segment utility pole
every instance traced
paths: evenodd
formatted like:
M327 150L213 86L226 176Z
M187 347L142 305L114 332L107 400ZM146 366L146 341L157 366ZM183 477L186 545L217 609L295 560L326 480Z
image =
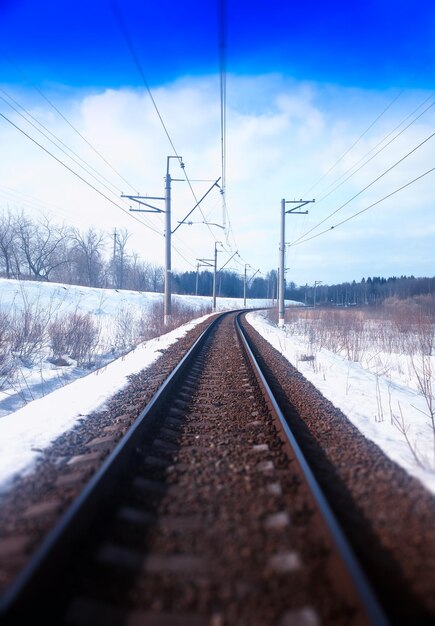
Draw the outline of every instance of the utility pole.
M164 324L168 325L172 318L171 285L171 177L169 173L169 156L167 159L167 170L165 180L165 274L164 297Z
M167 156L167 168L165 178L165 197L135 196L122 194L121 197L125 197L134 200L140 204L150 208L144 209L134 209L130 208L130 211L154 213L165 213L165 274L164 297L164 324L169 325L172 315L171 290L171 196L171 181L184 181L184 179L172 179L169 172L170 159L174 158L179 160L181 168L184 169L184 164L181 156ZM165 202L165 209L163 210L144 201L146 200L157 200Z
M316 306L316 291L317 285L319 285L323 282L321 281L315 281L314 284L314 293L313 306L314 310Z
M246 298L247 288L251 282L258 273L260 273L260 269L256 270L256 271L251 277L248 282L246 279L246 270L247 266L251 267L252 270L253 268L249 264L245 264L245 274L244 293L244 307L246 307Z
M302 200L287 201L283 198L281 201L280 238L279 253L279 279L278 298L279 302L278 309L278 325L283 327L285 317L284 290L285 240L285 213L294 215L299 214L307 214L309 211L297 211L301 208L309 203L315 202L315 200ZM287 210L285 206L287 204L296 204L297 206Z
M221 244L223 243L216 241L215 240L214 251L214 266L213 287L213 312L217 311L216 310L216 288L217 268L217 244L223 245Z
M246 300L247 282L247 267L251 267L250 264L245 264L244 273L244 308L246 308Z
M222 242L215 242L214 265L214 269L213 292L213 311L216 312L216 295L217 269L217 244L223 245ZM219 274L237 254L238 256L238 250L232 254L232 255L226 262L219 270ZM219 291L220 293L220 288Z
M117 232L115 227L113 235L114 244L113 242L113 286L116 287L116 252L117 236Z
M198 263L197 264L196 288L195 295L199 294L198 293L199 277L199 267L213 267L215 262L211 259L199 259L197 258Z

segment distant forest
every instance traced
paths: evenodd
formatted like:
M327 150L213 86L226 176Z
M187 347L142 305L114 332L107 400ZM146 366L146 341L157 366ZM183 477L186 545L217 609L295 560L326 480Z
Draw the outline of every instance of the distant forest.
M67 283L93 287L123 289L139 291L163 292L164 283L164 269L160 266L145 261L137 254L128 250L129 234L127 230L119 230L109 234L91 228L84 232L64 225L56 225L46 216L35 222L23 212L15 213L8 211L0 215L0 277ZM435 277L425 278L410 276L394 277L371 277L358 281L330 285L322 284L299 286L292 282L286 284L285 298L310 305L314 304L326 306L376 305L391 297L402 299L435 293ZM211 296L213 287L213 271L173 272L172 293ZM277 289L277 271L273 270L264 275L259 273L247 275L246 294L248 298L276 299ZM217 295L224 297L244 297L244 274L225 270L217 273Z
M427 278L417 278L413 276L402 276L398 277L369 277L358 282L354 281L330 285L325 284L297 286L294 282L286 283L285 298L291 300L295 300L308 305L322 305L348 306L357 305L376 305L391 297L402 299L435 293L435 277ZM277 272L272 270L265 277L257 276L248 284L246 297L276 299ZM243 297L244 277L236 273L224 271L218 275L217 284L217 294L229 297ZM186 272L174 275L174 292L185 294L195 293L196 277L196 272ZM213 278L213 273L206 271L199 275L198 294L207 295L211 293Z
M418 296L431 295L435 294L435 277L416 277L412 276L388 277L373 277L363 278L358 282L354 281L329 285L324 285L297 287L292 283L286 291L287 297L312 305L315 297L316 304L321 305L350 306L377 305L389 298L396 298L402 300Z

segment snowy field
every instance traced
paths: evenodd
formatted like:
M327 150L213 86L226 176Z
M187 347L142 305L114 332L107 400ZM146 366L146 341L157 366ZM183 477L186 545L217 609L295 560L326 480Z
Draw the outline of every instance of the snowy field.
M44 329L59 316L73 313L90 314L98 329L98 342L93 351L92 362L81 366L68 356L61 367L50 362L50 345L46 339L36 344L36 349L29 355L13 355L15 366L12 385L4 384L0 392L0 488L5 489L15 474L30 470L40 451L63 432L73 427L77 420L103 405L107 399L127 384L127 376L150 366L163 351L195 325L206 318L212 304L211 297L173 296L173 303L177 305L178 312L195 319L167 333L132 346L137 338L127 331L137 325L143 329L156 315L155 305L163 302L162 294L97 289L76 286L0 279L0 313L5 311L13 322L23 323L22 314L30 311L33 325L37 319ZM243 307L243 299L217 298L217 310L237 309ZM268 306L269 302L262 300L248 300L247 307ZM161 317L161 306L156 313Z
M50 346L45 341L31 358L15 358L19 365L14 375L14 385L0 389L0 489L6 489L15 474L31 471L40 451L63 432L73 427L77 420L102 406L117 391L126 385L128 376L152 364L166 348L207 316L211 309L211 297L173 296L173 300L186 315L198 318L171 331L133 345L137 337L125 330L135 327L143 328L154 317L161 314L162 294L96 289L66 285L0 280L0 311L16 315L28 309L45 324L63 314L77 312L90 315L98 328L98 343L94 350L91 363L81 365L67 357L66 364L59 366L50 362ZM404 352L384 351L373 345L349 344L346 349L332 351L317 341L307 324L290 323L281 329L268 321L266 314L252 313L247 317L250 323L336 406L340 408L366 437L372 440L390 457L435 493L434 431L428 415L427 398L422 394L417 377L419 361L411 362ZM218 310L243 308L243 299L218 298ZM267 306L273 303L262 300L248 300L248 308ZM435 357L430 356L429 373L435 372ZM373 330L377 334L381 330L375 326Z
M11 371L2 378L0 352L0 417L15 411L29 402L45 395L64 385L105 365L128 352L143 340L163 334L166 330L161 326L163 299L163 294L107 289L101 289L59 284L0 279L0 314L8 315L7 323L14 328L14 335L22 335L23 327L27 325L27 337L19 336L12 347ZM62 367L53 362L53 356L47 330L53 322L69 315L85 316L89 314L96 333L95 341L85 358L80 361L65 354ZM178 324L211 312L212 308L212 297L173 295L174 319L178 318ZM225 310L243 307L243 299L229 298L217 298L217 310ZM268 302L264 300L248 300L247 307L268 306ZM0 318L0 350L6 329L2 328ZM4 346L3 354L9 350Z
M327 398L346 415L359 430L409 473L421 481L431 492L435 494L435 480L434 431L428 409L428 398L422 393L418 380L425 365L427 374L433 379L435 372L435 356L422 357L417 355L412 359L407 355L394 352L382 352L373 345L359 346L358 354L347 354L344 348L338 354L319 346L308 326L294 323L279 328L268 320L266 314L253 312L247 316L250 323L262 336L286 358Z

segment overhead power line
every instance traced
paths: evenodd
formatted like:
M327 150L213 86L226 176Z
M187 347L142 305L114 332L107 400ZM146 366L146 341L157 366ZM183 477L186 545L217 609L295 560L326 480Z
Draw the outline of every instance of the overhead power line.
M20 209L35 209L39 212L50 213L62 218L64 220L70 218L70 212L64 207L59 206L18 190L0 184L0 196L6 204L8 210L10 205Z
M329 196L346 182L365 166L368 163L385 149L411 126L415 123L428 111L435 105L434 101L427 107L406 126L381 148L361 165L358 169L354 170L354 168L358 165L369 155L375 150L401 126L429 100L433 97L434 93L427 97L416 109L407 116L391 131L385 136L370 150L351 167L346 170L342 175L324 189L324 191L320 192L321 197L317 202L317 204ZM349 176L327 193L323 193L327 191L336 183L346 176L348 172L352 172Z
M220 76L220 114L221 136L221 167L222 189L221 188L223 213L222 216L222 222L225 227L226 219L226 203L225 199L226 185L226 76L227 69L226 46L226 0L220 0L219 5L219 54Z
M127 46L136 66L156 112L169 142L176 157L181 161L180 155L177 151L153 95L147 80L140 61L128 31L116 0L112 0L112 7L115 17L126 42ZM182 169L183 174L204 220L206 222L205 216L199 203L189 178L184 163ZM214 234L208 225L208 229L213 239L216 240Z
M72 150L61 140L22 107L26 114L49 133L54 139L52 139L35 124L30 120L18 109L10 103L2 96L0 94L0 99L4 102L38 132L42 135L59 150L64 154L107 190L111 193L114 193L112 189L103 181L105 181L115 189L117 188L91 166ZM79 162L79 160L86 164L86 167ZM97 176L89 170L92 170L98 174ZM71 154L74 154L77 158L72 157ZM5 92L0 87L0 91ZM66 150L61 146L65 146ZM70 155L67 150L71 153Z
M340 226L353 219L377 205L418 181L429 174L435 171L435 167L428 170L422 174L403 185L399 188L388 194L370 205L348 217L334 225L325 230L310 237L306 238L294 243L293 245L299 245L305 243L322 235L330 232L336 229Z
M40 94L60 116L76 133L91 149L99 158L103 160L106 165L122 180L132 189L136 188L116 169L112 165L88 140L69 120L51 101L39 88L35 86L35 88Z
M397 100L401 97L405 90L403 88L396 97L395 96L392 100L376 118L370 124L364 131L351 145L337 160L328 170L325 174L320 177L314 185L312 185L310 189L306 191L304 195L307 195L327 176L360 141L371 129L391 107Z
M90 164L73 150L53 132L49 129L33 115L21 104L8 93L7 91L0 87L0 91L12 102L20 109L15 107L1 95L0 98L3 101L31 125L53 143L53 141L31 122L26 118L29 118L42 128L69 152L79 159L83 163L109 185L119 193L121 190Z
M405 155L372 181L343 204L327 216L316 225L290 244L293 246L301 240L305 240L306 236L315 230L334 215L337 213L365 191L372 186L406 159L420 148L435 136L435 132L426 138Z
M2 51L3 56L7 59L10 64L16 68L19 73L23 75L33 88L71 128L88 146L116 175L132 189L136 188L125 179L122 175L91 143L70 121L62 112L48 97L40 88L33 83L25 73L11 57Z
M167 137L173 150L175 155L178 157L178 155L173 142L152 93L147 80L138 56L128 31L125 25L123 17L119 9L118 3L114 0L112 0L112 7L114 14L133 60L140 75L156 112Z
M176 157L180 158L177 150L166 125L163 118L145 75L142 65L126 26L118 4L116 0L112 0L112 5L115 17L126 42L127 46L141 77L167 138ZM214 241L217 240L204 214L192 185L185 166L182 170L196 204L209 231ZM228 228L226 232L226 238L229 246L229 235L231 232L237 249L234 233L229 217L226 205L225 194L222 194L223 198L223 210L228 220ZM225 171L226 151L226 138L226 112L221 108L221 113L224 131L223 136L224 155L223 160L224 169ZM221 81L222 102L224 102L226 107L226 81Z
M193 268L196 269L196 265L188 260L174 244L172 244L172 249L189 265Z
M22 129L2 113L0 111L0 116L11 125L60 164L83 182L97 193L119 209L131 218L134 219L143 226L162 236L162 233L140 220L130 213L123 207L113 200L78 173L51 152Z

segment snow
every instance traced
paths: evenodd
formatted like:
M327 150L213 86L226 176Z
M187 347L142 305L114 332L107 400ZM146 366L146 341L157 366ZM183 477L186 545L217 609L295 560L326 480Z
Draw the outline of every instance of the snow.
M406 356L397 354L387 355L367 349L361 362L351 361L324 348L314 349L307 335L294 333L287 324L282 329L269 322L264 314L254 312L247 315L248 322L328 399L345 414L354 425L389 457L413 476L422 482L428 490L435 494L434 434L430 421L426 404L410 368L405 365ZM416 451L424 467L416 462L411 447ZM411 445L405 441L404 429ZM403 428L398 428L398 423L403 424Z
M0 419L0 489L7 487L10 481L16 474L31 470L39 454L40 450L49 445L57 437L74 426L78 419L103 406L108 398L128 384L128 376L144 369L157 360L161 353L193 327L208 316L205 316L176 329L160 337L144 342L126 355L91 373L43 397L31 402L22 408Z
M130 321L151 314L154 303L163 301L163 294L91 288L69 285L0 279L0 310L10 313L18 313L29 307L46 322L63 313L77 311L91 314L100 327L100 341L93 372L72 362L69 367L57 367L47 360L47 349L35 360L21 365L15 385L0 391L0 477L0 490L7 489L15 475L31 472L41 450L64 432L72 428L80 418L103 406L111 396L128 383L128 376L150 366L166 349L197 324L208 317L202 314L211 308L212 297L173 295L173 302L183 305L200 317L164 335L141 343L131 351L121 355L111 347L120 320L128 311ZM243 298L217 298L217 311L243 308ZM250 300L246 304L251 308L271 305L267 300Z
M202 316L160 337L141 343L124 355L111 348L119 321L128 311L134 319L152 314L154 303L163 301L163 294L122 291L0 279L0 311L21 311L28 305L50 319L61 313L75 311L91 313L101 328L99 350L94 371L72 364L67 367L57 367L47 361L47 354L42 354L41 359L22 365L14 388L4 389L0 392L0 490L8 489L14 476L32 471L41 450L91 412L104 406L109 398L128 383L128 376L150 366L171 345L208 315L203 315L212 302L211 297L174 295L173 300ZM388 456L435 493L435 460L433 455L434 435L430 425L424 398L419 390L415 374L404 354L385 354L380 351L366 348L356 362L321 347L313 352L309 336L270 324L262 313L250 313L247 320L336 406L340 409L364 435L378 445ZM243 299L217 298L217 310L243 308ZM271 306L271 301L247 300L250 308ZM424 468L415 461L411 448L416 451ZM315 357L310 360L301 360L307 356ZM405 431L411 445L405 441Z
M138 343L134 335L136 325L152 316L155 305L163 303L163 295L159 293L149 293L121 290L92 288L72 285L0 279L0 310L13 315L18 315L25 310L30 310L33 316L45 324L64 314L75 312L91 314L98 327L99 341L94 361L93 369L99 368L119 356ZM48 347L37 358L20 361L15 380L7 387L0 389L0 417L15 411L29 402L47 394L64 385L89 373L91 368L80 366L69 358L70 367L57 367L48 361L49 353ZM190 313L189 318L195 317L211 311L212 298L203 296L184 296L173 294L173 305L187 308ZM243 307L243 298L217 298L217 311ZM247 307L268 306L270 301L250 299L247 303ZM130 329L131 337L125 337L126 328ZM126 345L120 345L120 335L124 339Z

